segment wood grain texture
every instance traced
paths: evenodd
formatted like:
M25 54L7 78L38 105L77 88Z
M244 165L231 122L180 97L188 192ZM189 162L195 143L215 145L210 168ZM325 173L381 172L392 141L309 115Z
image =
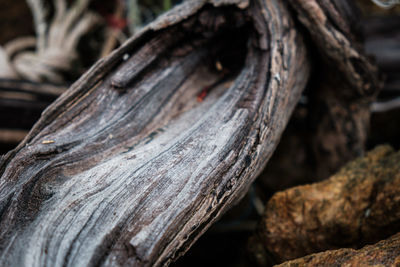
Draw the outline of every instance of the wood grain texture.
M96 64L47 109L22 143L2 158L0 165L0 266L157 266L167 264L185 252L190 246L220 215L241 198L270 157L308 79L309 65L305 46L283 2L278 0L266 1L205 0L184 2L147 27L109 56ZM197 101L198 94L211 84L215 85L202 102ZM228 70L222 74L213 68L217 60Z

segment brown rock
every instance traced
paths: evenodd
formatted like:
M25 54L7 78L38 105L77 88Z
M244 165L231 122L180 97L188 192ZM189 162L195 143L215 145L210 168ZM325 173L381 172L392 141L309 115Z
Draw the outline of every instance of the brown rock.
M260 232L260 238L265 247L277 262L293 259L317 252L345 247L359 248L367 244L374 243L400 231L400 152L395 152L388 146L379 146L365 156L350 163L329 179L325 181L309 185L295 187L274 195L267 205Z
M382 241L374 245L370 245L358 250L347 248L323 252L310 255L291 261L286 262L278 266L283 267L306 266L308 267L315 266L342 266L351 267L374 266L400 266L400 232L390 238Z

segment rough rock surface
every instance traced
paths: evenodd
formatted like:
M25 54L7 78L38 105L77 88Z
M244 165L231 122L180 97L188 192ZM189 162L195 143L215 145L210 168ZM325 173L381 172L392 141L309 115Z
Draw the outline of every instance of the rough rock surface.
M365 156L350 163L329 179L315 184L295 187L275 194L268 203L262 223L259 237L265 248L272 256L276 262L281 262L321 251L346 247L359 248L367 244L374 243L400 231L400 152L395 152L388 146L379 146Z
M314 266L341 266L352 267L375 266L400 266L400 232L390 238L382 241L374 245L370 245L358 250L346 248L342 249L323 252L314 254L301 258L283 263L278 267L290 267L305 266L309 267Z

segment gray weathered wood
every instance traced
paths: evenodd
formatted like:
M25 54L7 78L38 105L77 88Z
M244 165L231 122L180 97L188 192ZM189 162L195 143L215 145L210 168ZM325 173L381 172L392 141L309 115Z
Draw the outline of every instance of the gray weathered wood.
M147 27L105 59L101 60L48 108L22 143L2 158L0 165L0 265L11 266L143 266L168 264L184 253L219 216L241 198L270 157L309 77L309 60L302 36L293 23L284 1L201 0L184 2ZM208 96L197 97L209 86Z
M305 47L282 1L254 1L250 4L245 1L189 1L182 4L149 26L107 58L99 62L43 113L42 117L19 147L4 157L0 169L2 176L0 183L0 231L1 265L18 266L89 266L161 265L169 262L185 252L196 239L225 211L242 196L270 157L308 78L309 68ZM201 103L196 100L203 88L213 83L217 84ZM218 59L229 74L221 75L214 67Z

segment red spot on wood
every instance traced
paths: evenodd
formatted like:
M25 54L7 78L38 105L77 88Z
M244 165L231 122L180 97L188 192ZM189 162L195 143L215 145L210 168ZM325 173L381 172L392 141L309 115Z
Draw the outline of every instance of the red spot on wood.
M197 99L198 102L202 102L204 100L208 93L209 88L208 86L206 87L198 94Z

